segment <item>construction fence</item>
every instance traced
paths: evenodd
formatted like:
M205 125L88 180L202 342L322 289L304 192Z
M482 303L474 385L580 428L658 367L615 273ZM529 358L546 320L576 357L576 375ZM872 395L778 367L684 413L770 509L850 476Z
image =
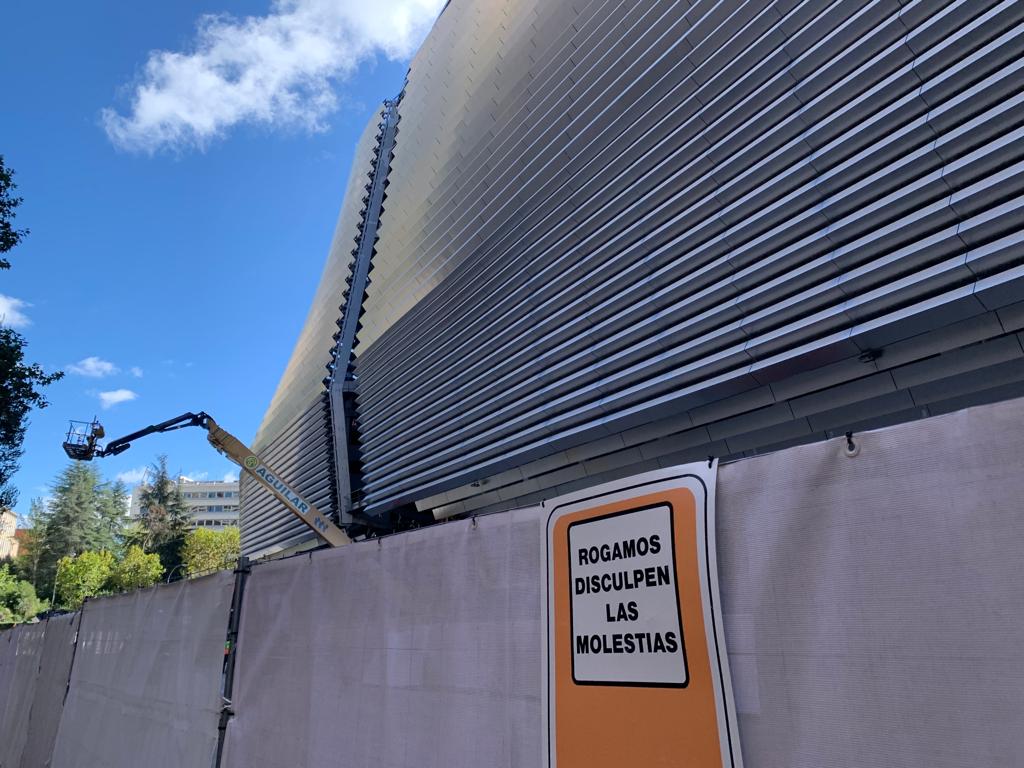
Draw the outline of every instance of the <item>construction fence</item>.
M540 768L543 764L542 594L544 513L534 507L446 524L90 602L79 613L0 633L0 768L52 765L56 768L350 766L354 768ZM848 455L845 440L802 446L720 467L717 491L717 554L725 632L745 764L773 768L866 766L1017 766L1024 751L1024 402L1011 400L856 436L856 455Z

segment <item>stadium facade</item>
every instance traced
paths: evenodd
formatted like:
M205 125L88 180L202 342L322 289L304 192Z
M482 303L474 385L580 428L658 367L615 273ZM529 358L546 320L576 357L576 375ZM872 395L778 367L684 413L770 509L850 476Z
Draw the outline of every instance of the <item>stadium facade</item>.
M710 456L738 458L1024 394L1024 3L776 0L625 3L595 0L451 0L412 62L403 91L369 123L359 143L327 264L303 330L261 427L254 447L316 503L356 531L391 530L440 518L510 509L603 481ZM242 547L249 556L302 545L311 535L251 482L242 482Z

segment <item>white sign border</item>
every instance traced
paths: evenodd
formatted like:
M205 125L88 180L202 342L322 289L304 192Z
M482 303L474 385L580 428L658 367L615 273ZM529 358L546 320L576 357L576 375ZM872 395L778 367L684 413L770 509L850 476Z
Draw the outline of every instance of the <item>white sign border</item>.
M704 604L704 622L707 645L715 651L718 673L712 677L717 712L725 727L719 729L720 750L725 768L743 768L743 763L731 676L724 636L717 564L717 553L715 492L717 484L718 460L709 463L704 462L670 467L602 484L542 502L541 506L547 516L541 531L546 577L543 595L542 691L544 698L541 713L545 743L542 749L543 768L557 768L554 748L555 736L551 710L555 695L554 657L552 651L555 630L552 620L554 571L550 545L553 524L561 516L602 504L626 501L640 495L685 488L691 491L699 505L703 497L704 515L698 515L698 538L705 546L697 546L702 594L708 595L711 606Z

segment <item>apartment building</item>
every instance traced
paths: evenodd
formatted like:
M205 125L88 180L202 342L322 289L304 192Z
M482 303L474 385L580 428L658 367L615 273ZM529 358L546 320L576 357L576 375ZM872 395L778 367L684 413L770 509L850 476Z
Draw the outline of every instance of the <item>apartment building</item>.
M218 529L238 525L239 509L239 481L217 481L195 480L180 476L177 483L183 498L191 513L193 527ZM140 500L145 484L133 488L130 512L131 517L137 517L141 510Z

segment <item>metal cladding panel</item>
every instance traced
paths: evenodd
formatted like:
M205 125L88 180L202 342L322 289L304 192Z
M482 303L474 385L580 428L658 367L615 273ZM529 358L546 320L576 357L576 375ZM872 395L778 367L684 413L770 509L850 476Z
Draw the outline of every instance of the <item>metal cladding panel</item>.
M617 3L453 0L414 59L399 108L400 125L355 362L366 509L372 514L409 503L444 514L505 507L685 454L735 455L822 437L849 426L918 417L958 402L998 399L1020 391L1021 340L998 312L1024 299L1024 59L1024 6L1017 2L782 1ZM974 332L943 345L943 333L970 322Z
M293 487L329 516L334 512L334 462L331 435L331 416L323 382L331 356L337 324L346 295L353 256L362 227L365 186L371 172L380 117L378 113L368 123L357 146L344 200L325 267L314 299L298 341L253 443L253 449ZM266 490L243 471L240 478L240 524L243 554L251 557L315 539L311 531Z
M379 115L375 115L366 126L356 148L343 202L324 269L304 326L253 443L253 447L257 452L270 443L325 390L322 383L333 345L332 335L337 331L336 322L340 316L350 269L362 219L362 198L373 158Z
M329 516L334 513L334 471L330 422L326 394L322 394L285 429L259 451L262 460L323 513ZM251 557L285 548L317 538L305 524L286 509L284 505L246 473L240 474L240 525L242 554Z

